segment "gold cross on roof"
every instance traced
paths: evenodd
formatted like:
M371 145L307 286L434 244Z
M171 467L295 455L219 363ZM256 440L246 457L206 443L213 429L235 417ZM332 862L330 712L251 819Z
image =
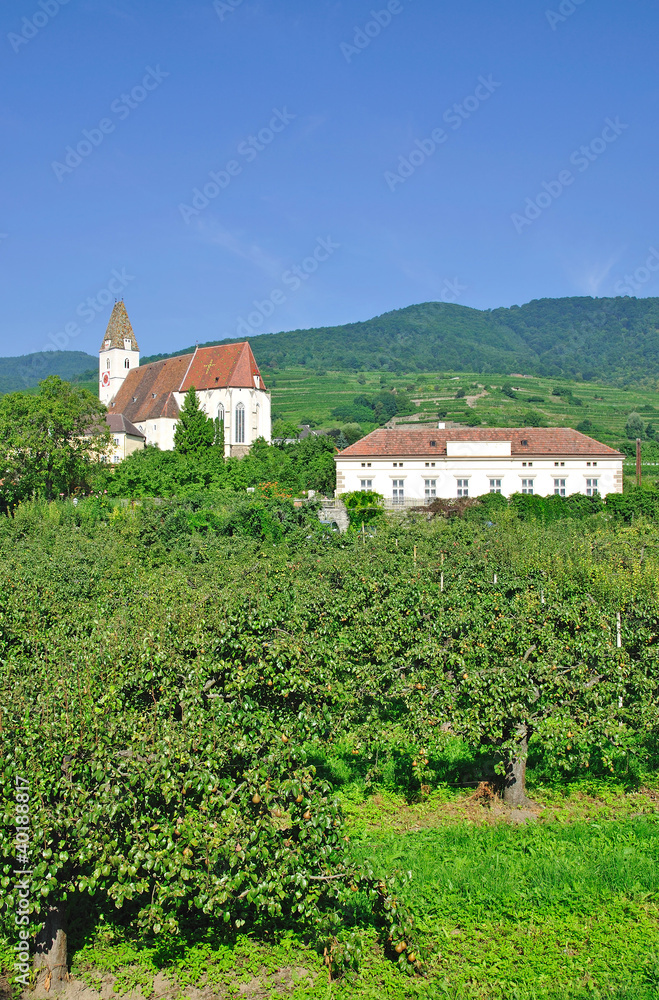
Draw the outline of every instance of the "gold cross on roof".
M205 370L207 374L209 374L214 365L214 364L213 360L209 361L205 367Z

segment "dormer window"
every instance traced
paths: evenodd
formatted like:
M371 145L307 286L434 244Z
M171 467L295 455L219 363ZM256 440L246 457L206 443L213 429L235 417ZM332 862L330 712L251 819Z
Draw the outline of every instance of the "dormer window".
M260 389L260 378L258 375L254 375L254 385L256 389Z
M436 447L436 442L435 440L431 440L430 443L430 447Z
M104 343L104 349L107 350L110 348L110 344L111 344L110 340L106 340Z
M127 350L131 350L132 348L131 339L129 338L124 338L124 349Z
M157 398L157 394L156 393L152 393L152 398L155 399Z
M522 439L521 441L521 445L525 447L528 447L528 440L526 439Z

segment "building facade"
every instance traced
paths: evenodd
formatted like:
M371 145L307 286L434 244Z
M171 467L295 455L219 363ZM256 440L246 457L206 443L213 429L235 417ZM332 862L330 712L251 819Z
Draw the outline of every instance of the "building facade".
M393 504L432 502L436 498L474 497L492 492L510 496L516 493L565 496L576 493L588 495L622 492L624 455L570 428L439 428L431 430L398 430L378 429L336 455L337 494L372 489Z
M116 302L99 354L99 398L108 406L108 416L120 416L144 436L145 444L157 445L161 450L173 450L176 425L188 389L194 388L206 416L224 423L225 457L242 457L259 437L271 441L271 401L248 342L195 349L193 353L140 366L138 345L123 302Z

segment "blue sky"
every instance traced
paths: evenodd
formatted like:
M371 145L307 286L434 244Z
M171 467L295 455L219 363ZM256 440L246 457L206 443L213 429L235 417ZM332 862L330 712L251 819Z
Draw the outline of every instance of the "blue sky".
M439 0L272 0L14 0L0 11L0 112L3 135L0 196L0 355L17 355L53 345L97 353L115 293L124 296L143 354L172 351L198 341L355 321L421 301L442 300L485 308L562 295L659 294L659 215L656 43L659 9L651 0L468 0L449 4Z

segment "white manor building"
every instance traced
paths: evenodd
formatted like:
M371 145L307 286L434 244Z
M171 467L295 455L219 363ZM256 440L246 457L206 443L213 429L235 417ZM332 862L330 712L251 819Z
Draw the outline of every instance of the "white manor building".
M570 428L443 428L436 429L400 430L378 429L336 455L337 495L360 490L372 490L384 496L389 503L397 504L430 502L436 498L476 497L487 493L553 495L622 493L624 455Z
M120 461L133 451L148 444L156 445L162 450L173 450L175 429L187 390L194 387L206 416L224 421L225 457L240 457L247 453L258 437L271 441L271 401L248 342L195 349L194 353L139 366L139 348L124 305L121 300L115 304L99 354L99 398L108 408L108 422L114 438L113 462Z

